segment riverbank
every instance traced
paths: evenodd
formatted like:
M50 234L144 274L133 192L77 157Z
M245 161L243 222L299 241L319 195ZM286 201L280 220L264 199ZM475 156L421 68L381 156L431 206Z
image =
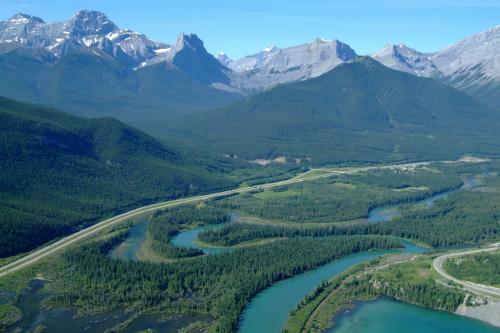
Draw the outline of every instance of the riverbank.
M463 301L465 294L458 288L451 286L445 286L436 282L440 276L432 270L432 259L427 255L413 255L405 257L389 256L380 261L374 261L366 265L355 268L347 274L332 280L305 298L299 306L290 316L284 331L289 333L308 332L321 332L333 326L336 321L336 317L345 310L353 307L357 302L371 300L383 295L434 310L442 310L453 313Z
M468 305L467 299L464 302L455 312L456 314L475 319L488 323L499 328L500 328L500 301L496 300L494 301L490 299L486 304L480 304Z

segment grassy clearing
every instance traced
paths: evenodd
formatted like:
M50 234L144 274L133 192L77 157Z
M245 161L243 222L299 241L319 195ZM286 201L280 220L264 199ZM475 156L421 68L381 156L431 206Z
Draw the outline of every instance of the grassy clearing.
M481 284L490 285L496 287L500 287L500 250L488 253L483 253L448 259L444 264L445 270L451 275L459 279Z
M295 196L300 195L300 192L296 190L289 188L288 187L285 191L267 190L251 194L256 198L263 200L278 198L286 198Z
M307 179L311 177L319 176L328 174L332 172L332 170L322 169L315 169L305 173L298 175L300 176L295 177L295 179Z

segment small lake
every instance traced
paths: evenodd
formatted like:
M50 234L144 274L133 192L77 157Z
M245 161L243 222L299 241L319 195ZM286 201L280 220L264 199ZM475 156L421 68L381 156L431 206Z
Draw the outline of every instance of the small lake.
M326 332L331 333L415 333L441 333L445 332L456 333L499 333L500 329L476 320L446 312L433 310L383 297L373 301L359 303L353 310L344 312L335 319L336 325Z
M390 221L392 218L400 216L399 208L404 204L391 204L377 207L369 211L369 214L367 220L368 223L377 223ZM458 189L451 190L435 194L427 198L416 201L410 204L414 205L418 205L423 204L427 207L432 207L437 200L443 199L456 192L463 189L469 189L480 185L481 184L480 180L474 177L468 177L463 181L463 185Z

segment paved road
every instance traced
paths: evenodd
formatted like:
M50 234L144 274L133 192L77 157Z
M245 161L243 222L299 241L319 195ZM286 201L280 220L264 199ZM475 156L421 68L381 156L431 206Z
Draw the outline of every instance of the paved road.
M113 226L144 214L167 208L235 194L249 192L266 189L329 177L336 174L348 174L367 171L377 169L411 169L417 167L428 165L435 162L430 161L422 162L362 167L357 167L333 169L313 169L292 179L230 190L215 193L168 201L142 207L122 214L103 221L84 229L53 243L43 247L31 253L4 266L0 267L0 277L13 273L36 263L49 256L62 251L67 247L87 238L95 235L104 229ZM451 163L460 161L469 162L465 160L459 160L457 161L440 161L446 163ZM321 171L325 173L318 175L314 175L313 171Z
M312 176L305 175L300 178L297 177L287 180L247 187L224 191L211 194L203 195L180 199L163 202L142 207L122 214L98 223L90 227L81 230L60 240L48 245L4 266L0 267L0 277L2 277L34 264L51 255L62 251L67 247L77 242L95 235L104 229L118 224L139 216L159 210L185 204L197 202L230 195L277 187L287 185L313 180L329 177L335 174L341 174L346 172L332 170L323 174Z
M479 253L486 252L495 251L500 249L500 243L496 243L488 246L488 247L480 249L449 253L441 256L434 259L433 263L433 267L435 271L439 273L442 277L449 281L452 281L462 286L471 292L475 294L491 297L498 298L500 299L500 288L497 288L458 279L448 274L443 268L443 264L446 260L450 258L457 257Z

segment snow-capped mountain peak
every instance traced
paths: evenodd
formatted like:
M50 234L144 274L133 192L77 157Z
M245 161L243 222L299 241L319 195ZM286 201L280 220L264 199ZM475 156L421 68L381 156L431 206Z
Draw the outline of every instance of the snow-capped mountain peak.
M0 43L12 43L12 48L19 44L24 46L45 49L57 57L82 48L93 48L101 50L110 55L133 66L150 61L169 47L169 45L152 41L142 34L126 29L120 29L102 12L90 10L80 10L73 16L65 21L50 23L45 23L41 18L21 13L17 14L5 21L0 22Z
M35 31L39 31L40 29L45 23L41 18L22 13L17 13L5 21L0 21L0 43L24 43L31 38L31 32Z

